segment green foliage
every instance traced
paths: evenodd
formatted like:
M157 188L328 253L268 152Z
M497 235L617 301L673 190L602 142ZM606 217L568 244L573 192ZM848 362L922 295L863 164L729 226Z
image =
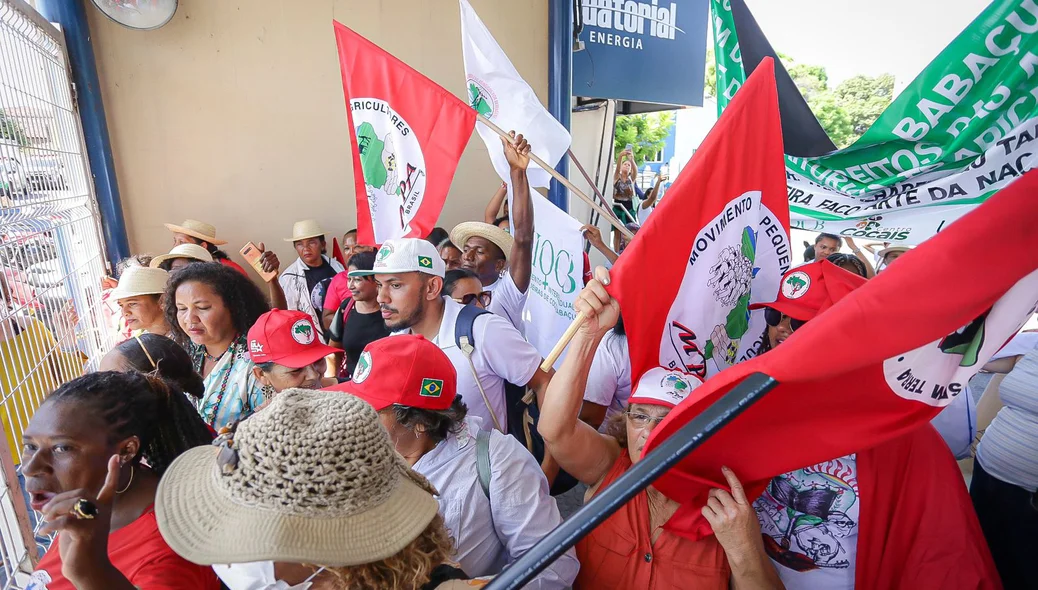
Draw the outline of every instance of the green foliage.
M827 134L840 149L850 145L868 129L891 103L894 93L894 77L890 74L883 74L874 77L859 75L844 81L834 89L830 89L828 74L823 66L797 63L792 57L779 52L778 56ZM708 48L704 91L707 96L716 97L716 64L713 50Z
M14 119L6 114L4 110L0 107L0 139L12 140L23 147L28 145L28 140L20 124Z
M666 138L674 125L674 115L670 112L657 112L659 113L632 115L621 115L616 118L614 146L614 153L619 154L628 144L632 144L635 163L640 167L648 158L653 156L663 148Z

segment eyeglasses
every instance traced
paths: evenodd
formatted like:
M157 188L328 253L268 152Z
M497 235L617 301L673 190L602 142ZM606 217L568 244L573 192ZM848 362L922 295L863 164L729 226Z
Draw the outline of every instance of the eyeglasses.
M783 319L789 317L774 309L769 307L764 308L766 322L769 326L776 327L782 323ZM795 331L804 325L807 321L789 318L789 322L791 331Z
M635 412L627 411L625 413L632 426L639 429L643 429L650 426L654 427L661 423L666 417L666 415L657 417Z
M484 308L489 307L492 299L492 293L489 291L484 291L480 293L470 293L465 295L460 299L455 300L464 305L470 305L477 301Z

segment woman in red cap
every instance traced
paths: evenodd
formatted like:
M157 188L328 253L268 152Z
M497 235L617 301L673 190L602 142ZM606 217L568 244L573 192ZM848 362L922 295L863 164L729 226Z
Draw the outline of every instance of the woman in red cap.
M275 394L290 388L319 389L336 384L335 378L327 379L323 377L326 365L326 357L343 351L321 343L318 337L318 330L309 314L297 311L285 311L275 309L260 316L248 333L248 342L250 358L254 364L253 373L259 383L263 385L265 399L269 402Z
M680 588L728 588L731 582L736 588L778 588L782 587L765 555L756 516L733 472L724 470L733 492L714 490L704 512L716 535L693 542L663 529L680 505L649 486L577 544L577 554L581 567L574 589L644 588L649 589ZM562 468L589 486L587 500L618 478L641 458L642 450L653 429L701 383L695 376L657 366L639 379L626 411L610 420L605 435L578 419L595 349L619 318L619 304L604 290L609 276L600 269L600 279L591 281L575 302L575 310L588 316L570 344L566 358L547 388L538 428L550 453Z

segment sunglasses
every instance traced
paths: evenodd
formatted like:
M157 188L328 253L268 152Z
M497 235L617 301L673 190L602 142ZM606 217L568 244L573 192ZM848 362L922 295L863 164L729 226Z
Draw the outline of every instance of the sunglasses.
M478 294L474 293L466 294L462 298L457 300L460 303L464 305L470 305L477 301L484 308L489 307L492 297L492 293L489 291L484 291Z
M764 308L766 322L769 326L776 327L780 325L784 318L789 317L770 307ZM804 325L807 321L789 318L789 322L791 331L795 331Z

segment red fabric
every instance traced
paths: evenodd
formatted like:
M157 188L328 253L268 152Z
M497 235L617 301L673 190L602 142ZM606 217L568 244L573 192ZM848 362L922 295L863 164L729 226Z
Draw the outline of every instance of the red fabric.
M247 278L250 278L248 272L242 267L228 258L221 258L217 260L221 264L229 267L237 271Z
M1038 266L1038 235L1032 224L1038 216L1038 172L1029 172L972 212L902 257L891 267L800 328L778 348L712 376L657 427L644 448L646 454L753 372L773 376L780 384L726 425L653 485L685 505L668 525L693 537L710 534L709 526L699 512L711 488L725 486L719 468L726 464L740 476L750 496L759 495L773 476L872 447L911 431L931 420L981 366L1026 320L1038 294L1034 271ZM984 344L969 363L965 357L943 348L956 331L982 316L986 319L974 336ZM1004 245L1015 254L996 263L976 243L991 240ZM1019 282L1018 297L1002 297ZM629 340L635 327L628 322Z
M857 454L857 474L861 501L855 572L855 587L862 590L939 588L944 589L997 589L1002 587L960 471L946 444L932 426L926 424L909 433Z
M642 491L576 544L576 553L581 566L573 586L575 590L594 589L660 589L727 590L730 571L723 549L713 536L694 542L665 531L652 543L647 492ZM602 482L600 492L632 466L628 452L624 450Z
M593 273L589 256L587 252L583 252L583 280L585 287L593 278Z
M338 261L344 268L347 266L347 261L345 260L343 252L338 242L337 238L333 238L332 256L334 260Z
M854 290L865 284L867 280L859 275L845 270L826 260L822 260L799 266L784 275L776 300L772 302L752 304L748 305L750 310L772 308L791 318L806 321L812 319Z
M258 364L273 362L291 368L304 368L330 355L341 351L321 343L318 337L320 333L309 314L300 311L275 309L261 315L248 332L249 354L253 363Z
M348 287L348 272L342 272L335 275L327 288L324 303L324 310L331 311L337 311L343 301L353 296Z
M632 383L636 386L643 373L660 365L661 343L666 336L671 303L677 297L700 229L712 224L734 198L753 191L761 192L761 203L775 215L776 225L785 231L789 224L784 158L773 62L767 58L740 90L689 163L680 173L667 195L624 251L612 269L609 291L620 303L627 332L632 368ZM705 367L701 363L697 369L686 365L687 370L705 379ZM645 300L647 285L658 298L654 305ZM759 241L772 238L760 231Z
M149 590L217 590L219 585L218 579L211 567L201 566L190 563L175 553L160 536L153 507L149 507L142 516L128 525L110 534L108 552L112 564L136 587ZM59 541L55 541L37 567L29 586L32 590L75 590L74 585L62 576Z
M334 22L344 92L346 97L350 136L353 146L353 164L356 193L359 244L373 244L389 238L415 237L424 238L432 230L440 214L459 161L475 126L475 111L454 95L357 33L338 22ZM371 98L385 101L394 112L409 125L418 140L424 160L425 186L421 200L416 203L418 209L409 224L410 231L404 235L375 236L356 136L356 129L350 103L353 98ZM400 162L402 171L411 163Z
M341 391L357 396L372 405L377 412L394 404L437 411L448 410L457 394L457 375L453 363L440 348L420 335L407 335L377 340L367 345L357 364L352 381L334 385L326 390Z

